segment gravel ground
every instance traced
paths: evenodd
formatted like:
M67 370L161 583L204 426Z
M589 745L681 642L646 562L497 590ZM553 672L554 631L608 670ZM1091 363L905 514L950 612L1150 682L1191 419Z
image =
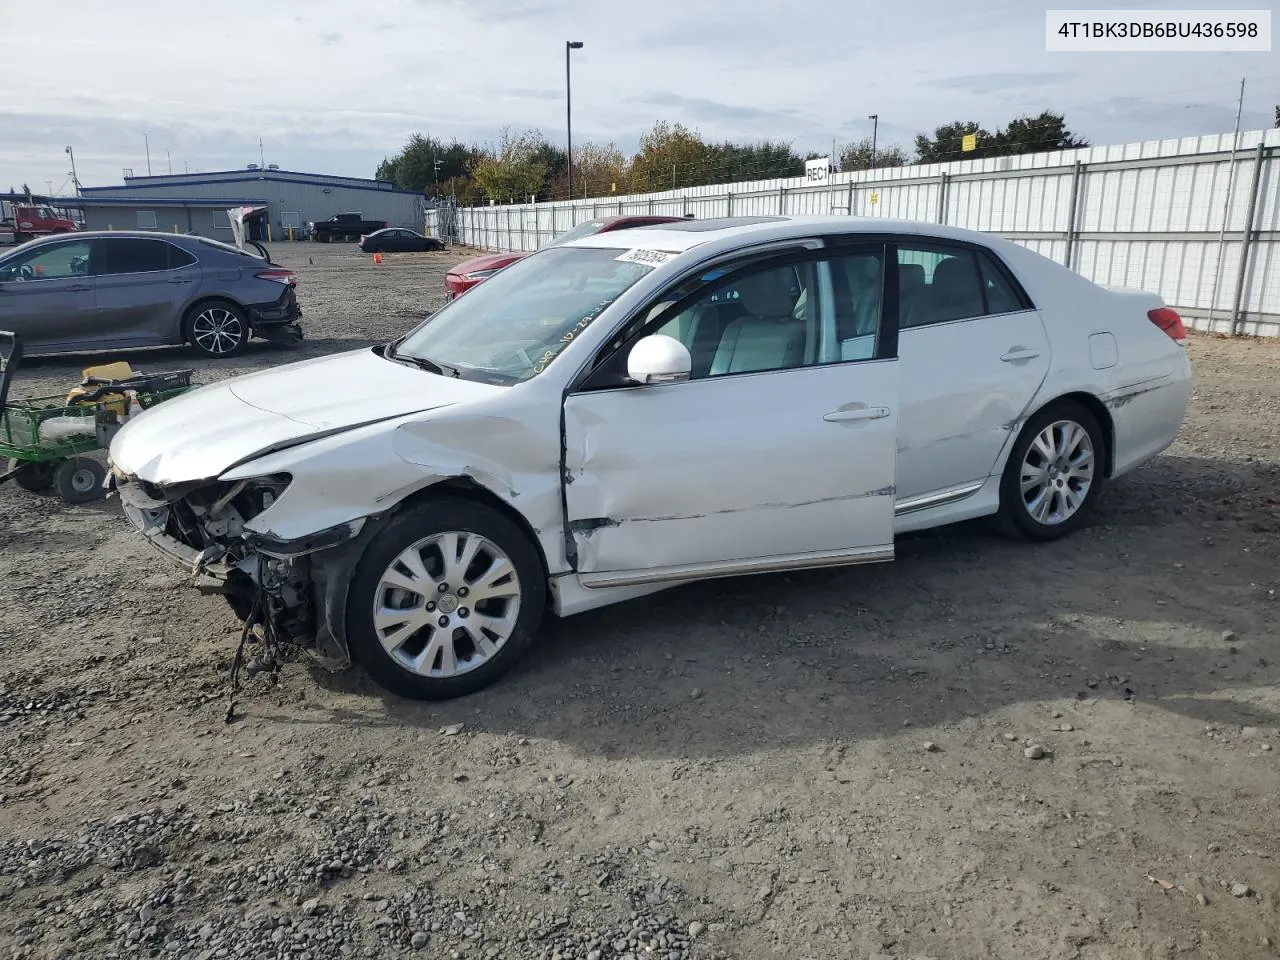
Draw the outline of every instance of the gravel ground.
M224 725L226 680L238 626L219 598L196 595L182 574L129 533L113 501L75 508L4 485L0 494L0 882L0 955L19 957L309 958L406 956L569 960L759 958L1254 958L1280 951L1280 605L1280 344L1195 338L1190 345L1198 382L1184 436L1158 461L1107 490L1093 526L1057 545L1013 544L972 525L902 540L895 565L713 582L563 621L504 683L466 700L436 706L393 700L358 673L329 675L301 661L248 681L234 725ZM308 341L298 352L258 345L233 362L204 363L179 350L129 357L150 370L195 366L203 380L391 338L440 301L442 270L460 254L391 255L378 267L349 247L275 246L276 259L298 270ZM18 394L67 390L90 358L31 363Z

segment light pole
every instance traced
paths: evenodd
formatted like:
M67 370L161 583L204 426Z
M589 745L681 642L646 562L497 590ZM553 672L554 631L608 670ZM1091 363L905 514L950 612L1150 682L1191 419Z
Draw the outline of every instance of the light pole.
M571 93L570 55L572 50L584 48L583 42L577 41L565 41L566 90L566 124L567 148L568 198L573 200L572 171Z
M64 150L70 159L72 180L76 195L80 196L80 187L76 173L73 149L70 145L67 145Z
M869 168L875 165L878 128L878 114L872 114L867 117L873 120L873 133L871 154L868 165Z

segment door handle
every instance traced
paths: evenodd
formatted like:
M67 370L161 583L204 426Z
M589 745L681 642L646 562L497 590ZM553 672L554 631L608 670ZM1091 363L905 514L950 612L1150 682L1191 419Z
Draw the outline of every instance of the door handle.
M172 284L188 284L194 281L190 279L176 278L171 278L168 282Z
M1031 360L1039 357L1040 352L1021 347L1013 347L1000 357L1000 361L1008 363Z
M825 414L823 420L829 422L836 422L879 419L887 417L891 411L886 407L860 407L851 409L839 409Z

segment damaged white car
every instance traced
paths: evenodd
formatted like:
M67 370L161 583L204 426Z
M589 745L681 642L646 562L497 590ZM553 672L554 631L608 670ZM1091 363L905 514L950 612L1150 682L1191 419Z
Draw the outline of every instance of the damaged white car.
M111 445L112 482L141 535L192 570L218 579L238 615L274 641L299 645L337 668L357 661L388 689L414 698L447 698L478 690L506 672L533 640L547 610L564 616L697 579L893 559L895 534L988 515L1026 538L1052 540L1084 524L1105 482L1156 456L1175 439L1188 406L1189 374L1182 322L1155 294L1107 290L1020 246L962 229L881 219L776 217L691 221L584 238L522 259L392 343L219 382L159 406L126 425Z

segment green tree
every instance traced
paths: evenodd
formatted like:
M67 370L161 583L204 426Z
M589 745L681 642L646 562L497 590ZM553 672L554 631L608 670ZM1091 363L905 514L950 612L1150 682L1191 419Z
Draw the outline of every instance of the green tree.
M644 192L673 189L679 186L693 186L708 183L709 150L698 132L685 127L681 124L659 121L641 137L639 150L628 165L628 178L631 192Z
M922 134L915 136L915 146L918 163L932 163L988 156L993 137L975 121L958 121L937 127L932 137ZM963 138L970 134L976 134L977 149L969 152L963 151Z
M848 145L840 152L839 169L845 171L874 168L897 167L907 165L908 155L902 147L896 145L882 146L876 144L873 152L873 140L869 137Z
M434 194L449 194L452 181L455 191L459 180L468 180L470 169L478 159L479 151L455 140L447 144L435 137L414 133L398 153L380 162L375 175L379 179L394 182L399 188Z
M793 177L802 175L804 162L795 152L790 143L779 141L762 141L754 143L736 143L727 141L707 146L707 182L719 182L724 183Z
M1280 105L1276 105L1274 115L1275 127L1280 128Z
M1038 115L1018 117L992 135L974 121L958 121L938 127L932 136L918 135L915 140L917 160L922 163L944 162L962 159L1012 155L1086 147L1090 143L1068 130L1063 114L1045 111ZM976 150L963 151L963 139L966 134L976 134Z
M1017 117L995 135L993 149L989 155L1012 155L1087 147L1089 142L1071 133L1067 127L1063 115L1049 111L1045 111L1034 117Z
M546 141L536 130L516 134L506 127L496 148L489 152L472 167L471 176L486 198L500 202L523 202L542 191L549 169L541 149Z
M22 187L22 193L26 198L29 202L32 198L32 193L30 188L25 182Z

